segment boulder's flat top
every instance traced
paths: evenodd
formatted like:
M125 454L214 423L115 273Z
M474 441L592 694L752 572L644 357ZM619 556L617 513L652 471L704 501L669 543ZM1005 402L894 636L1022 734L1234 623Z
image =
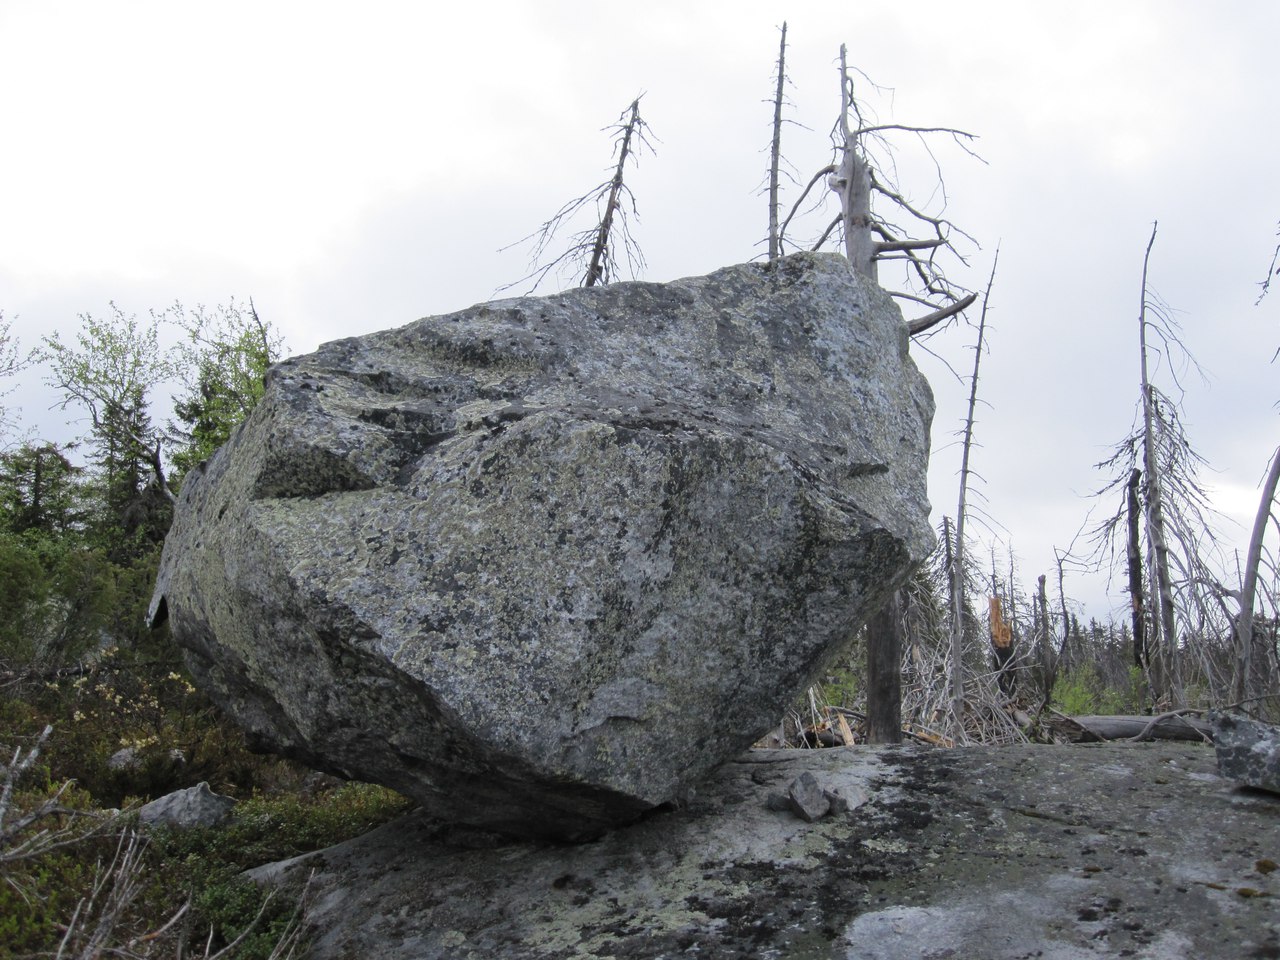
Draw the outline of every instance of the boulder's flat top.
M933 750L909 747L803 751L754 751L718 771L686 808L661 813L591 844L570 847L514 842L409 816L340 847L257 871L261 877L314 873L309 912L320 957L439 958L959 958L965 960L1020 958L1280 958L1280 841L1280 797L1237 787L1217 776L1212 749L1195 745L1104 744ZM861 805L811 824L766 806L766 800L806 770Z

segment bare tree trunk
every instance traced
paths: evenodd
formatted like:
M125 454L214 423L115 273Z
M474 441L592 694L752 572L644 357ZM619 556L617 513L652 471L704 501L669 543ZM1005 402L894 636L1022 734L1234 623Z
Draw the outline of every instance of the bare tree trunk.
M840 51L841 87L842 100L840 117L841 135L843 139L842 159L836 172L829 180L829 185L840 197L847 258L854 272L875 281L878 277L875 256L878 248L872 234L871 202L872 184L870 169L860 151L856 132L850 130L848 119L849 108L853 101L851 82L847 71L846 48L842 43Z
M1262 545L1280 477L1280 448L1277 448L1270 465L1249 541L1240 592L1240 607L1235 627L1238 662L1236 666L1235 698L1240 701L1248 699L1252 694L1253 654L1253 615Z
M1135 467L1131 472L1126 491L1127 517L1127 551L1128 587L1131 598L1131 618L1135 666L1142 672L1144 692L1151 673L1149 652L1147 648L1145 598L1143 584L1141 543L1140 538L1140 502L1139 489L1142 471Z
M1046 587L1047 577L1042 574L1037 579L1037 608L1039 612L1040 628L1037 639L1038 643L1038 652L1041 666L1040 673L1042 701L1046 705L1051 700L1054 681L1052 667L1052 651L1049 639L1051 628L1051 623L1048 612L1047 591Z
M1143 452L1146 475L1146 510L1147 532L1152 553L1156 607L1153 636L1158 645L1158 654L1164 676L1162 684L1174 707L1181 706L1184 699L1178 672L1177 640L1172 585L1169 569L1169 550L1165 531L1161 469L1157 455L1155 393L1148 376L1147 337L1148 270L1150 254L1156 235L1157 224L1153 224L1153 229L1144 257L1142 276L1142 294L1139 320L1141 385L1143 412Z
M785 20L782 25L778 62L777 81L774 102L773 130L769 176L769 215L768 258L771 263L782 255L779 226L779 183L782 113L785 79L785 62L787 25Z
M882 744L900 743L902 739L901 708L901 663L903 640L901 593L895 593L882 609L867 624L867 734L869 743Z
M1064 624L1064 635L1053 666L1053 676L1055 681L1060 672L1069 671L1069 653L1072 636L1065 595L1063 557L1055 552L1060 604L1060 609Z
M640 123L637 98L630 106L630 118L625 127L618 160L608 196L604 213L597 234L590 263L583 282L584 287L590 287L603 280L604 264L614 217L620 204L624 181L624 167L630 151L632 137Z
M1129 592L1131 596L1131 619L1133 634L1135 665L1145 672L1149 666L1149 657L1146 645L1146 624L1140 539L1140 502L1139 489L1142 473L1140 469L1134 468L1131 472L1126 491L1127 515L1127 565Z

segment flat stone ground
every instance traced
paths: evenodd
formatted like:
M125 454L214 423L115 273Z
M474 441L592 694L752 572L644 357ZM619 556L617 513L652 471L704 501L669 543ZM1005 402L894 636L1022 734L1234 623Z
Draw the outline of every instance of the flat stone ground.
M289 883L313 871L307 914L319 958L754 958L807 958L1009 960L1013 958L1280 958L1280 796L1237 787L1217 776L1213 749L1195 745L1148 743L936 749L914 747L752 752L721 769L687 804L580 847L539 845L441 825L413 814L339 847L255 871L261 879ZM810 824L766 802L805 770L860 805Z

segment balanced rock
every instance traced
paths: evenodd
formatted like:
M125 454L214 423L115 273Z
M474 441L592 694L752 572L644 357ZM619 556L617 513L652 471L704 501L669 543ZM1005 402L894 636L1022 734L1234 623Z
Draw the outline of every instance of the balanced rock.
M771 267L755 263L666 284L622 283L545 297L502 300L363 337L337 341L271 369L263 401L229 443L185 480L153 599L153 621L167 617L197 681L264 746L333 773L386 784L416 799L435 816L513 834L582 840L686 795L688 787L759 738L899 585L932 545L925 488L932 395L908 355L907 331L892 300L833 255L796 255Z

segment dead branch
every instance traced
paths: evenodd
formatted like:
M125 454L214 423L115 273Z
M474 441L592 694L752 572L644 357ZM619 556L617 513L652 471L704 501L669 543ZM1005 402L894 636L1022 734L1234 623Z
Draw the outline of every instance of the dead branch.
M923 249L933 249L946 246L947 241L940 238L924 240L901 240L876 242L875 249L877 254L885 252L898 251L911 251Z
M1169 711L1152 717L1137 735L1129 738L1130 742L1141 742L1152 738L1154 729L1164 721L1176 718L1180 719L1193 729L1198 729L1185 719L1185 715L1191 713L1201 714L1203 711L1187 708L1177 710ZM1206 742L1212 742L1212 736L1197 731Z
M1280 275L1280 244L1278 244L1274 251L1269 265L1267 269L1265 279L1259 283L1261 291L1255 305L1260 304L1269 291L1272 280L1275 276ZM1277 233L1280 234L1280 224L1277 228Z
M977 298L977 293L971 293L957 302L909 322L908 327L909 335L914 336L923 333L945 320L960 313L971 305ZM894 292L893 296L900 296Z
M828 165L817 171L803 189L800 196L794 204L779 229L780 241L785 235L786 229L804 201L814 186L826 177L835 172L837 168L833 163ZM820 243L812 249L819 249Z

